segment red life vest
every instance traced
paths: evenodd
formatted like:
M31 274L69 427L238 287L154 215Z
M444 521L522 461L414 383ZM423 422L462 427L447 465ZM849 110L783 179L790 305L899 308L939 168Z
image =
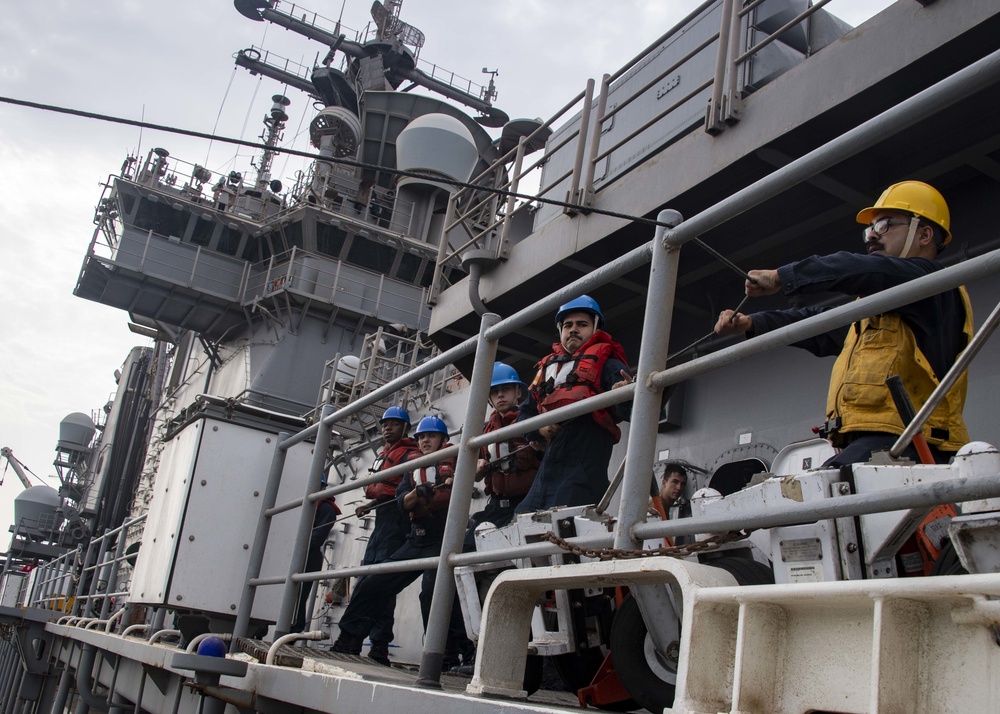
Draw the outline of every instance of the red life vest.
M336 517L342 515L340 507L336 504L335 497L328 497L317 502L317 508L321 503L326 503L330 504L333 509Z
M415 455L419 455L419 449L417 443L412 439L405 437L390 445L385 445L369 470L373 474L405 462ZM365 486L364 491L367 498L383 501L395 498L396 489L402 479L402 475L397 475L386 480Z
M454 477L456 462L455 458L448 458L429 466L416 469L411 475L414 488L422 484L443 485L447 479ZM433 499L425 506L423 501L418 500L417 505L410 513L411 521L419 520L427 517L446 513L450 499L451 490L449 486L434 491ZM441 445L439 450L449 447L450 443L446 442Z
M524 495L528 492L536 474L539 464L538 454L534 449L526 448L528 442L522 437L517 437L508 441L492 444L482 449L482 458L493 462L500 461L500 466L489 471L485 477L485 493L501 497L512 497ZM518 410L515 406L504 415L494 410L484 426L483 433L491 432L514 423L518 415Z
M545 357L539 364L535 379L531 386L540 414L590 397L603 392L600 379L607 359L613 358L627 364L627 359L621 345L613 340L610 335L602 330L597 330L592 337L570 356L560 343L553 343L553 353ZM611 410L603 409L591 413L596 422L611 433L616 444L622 435Z

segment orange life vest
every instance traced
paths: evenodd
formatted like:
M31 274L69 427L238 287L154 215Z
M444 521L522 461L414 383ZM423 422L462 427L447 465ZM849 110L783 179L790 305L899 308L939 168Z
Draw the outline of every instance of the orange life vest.
M538 365L538 371L531 387L541 414L604 392L601 386L601 376L605 364L611 357L627 364L627 359L621 345L613 340L610 335L602 330L597 330L592 337L570 356L560 343L553 343L553 353L545 357ZM617 420L610 409L601 409L591 413L596 422L611 433L616 444L620 439L621 433L616 424Z
M371 466L370 472L375 473L403 463L419 452L418 444L412 439L405 437L392 444L384 446L382 450ZM384 501L395 498L396 489L402 479L402 474L376 483L366 485L364 491L367 498Z
M528 442L522 437L517 437L508 441L495 443L483 448L483 457L492 462L499 463L497 467L490 470L485 477L485 493L501 497L512 497L524 495L528 492L533 481L539 465L538 453L532 448L524 448ZM503 415L494 410L484 427L483 433L491 432L514 423L519 415L516 406Z

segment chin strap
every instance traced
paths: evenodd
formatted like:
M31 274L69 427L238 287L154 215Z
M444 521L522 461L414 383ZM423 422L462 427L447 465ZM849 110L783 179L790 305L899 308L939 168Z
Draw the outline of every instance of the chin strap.
M914 214L911 219L906 240L902 251L900 257L905 258L911 257L910 252L913 246L920 218Z

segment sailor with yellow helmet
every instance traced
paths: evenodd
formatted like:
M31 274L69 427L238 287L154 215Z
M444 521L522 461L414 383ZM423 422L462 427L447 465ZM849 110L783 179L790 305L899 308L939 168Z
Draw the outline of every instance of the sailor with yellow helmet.
M841 451L826 464L835 466L866 461L873 451L890 448L904 428L884 381L890 376L899 374L915 408L919 409L972 337L972 309L964 287L913 302L887 314L872 316L852 325L795 344L819 356L839 355L832 371L824 432ZM750 270L746 288L747 296L775 295L779 291L789 296L831 292L863 297L942 269L935 256L951 241L949 206L934 187L920 181L905 181L886 188L874 205L859 212L856 220L864 226L865 255L841 252L825 256L815 256L772 270ZM936 460L946 462L969 438L962 415L967 389L967 377L963 374L925 424L922 431ZM806 308L759 312L748 315L726 310L720 314L715 330L719 334L763 334L830 308Z

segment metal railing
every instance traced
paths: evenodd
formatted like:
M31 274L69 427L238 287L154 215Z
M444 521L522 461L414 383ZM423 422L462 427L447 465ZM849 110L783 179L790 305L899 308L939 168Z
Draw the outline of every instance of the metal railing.
M114 603L122 605L129 590L118 588L123 566L129 557L124 554L127 542L135 536L134 529L145 521L147 515L143 514L91 540L86 547L78 547L38 567L33 575L31 588L23 604L29 607L60 611L74 616L107 618Z
M595 93L595 81L588 80L586 89L558 110L552 117L473 180L473 184L491 175L503 176L508 168L510 176L495 187L516 194L533 179L558 151L565 149L574 153L572 164L558 174L543 176L532 196L587 207L594 202L597 167L645 132L710 90L704 130L714 136L739 120L743 96L740 78L747 64L763 50L809 18L832 0L819 0L758 43L743 51L744 37L750 37L753 14L765 0L744 3L733 0L706 0L615 72L603 76ZM450 286L442 269L459 261L467 250L487 250L500 260L510 255L510 217L521 199L508 198L501 209L486 219L480 213L489 198L476 202L471 200L471 189L464 188L452 195L430 297L432 304L443 290ZM634 129L613 140L605 136L606 130L624 110L653 90L660 91L662 83L700 53L709 52L716 46L714 74L694 78L686 93L663 109L645 118ZM652 52L683 34L691 23L721 3L721 26L672 63L609 107L609 98L613 85L639 66ZM543 157L523 167L524 147L576 110L580 114L573 127L546 146ZM574 216L580 209L564 206L563 211ZM568 185L564 194L556 192Z
M665 369L680 254L683 244L861 151L1000 79L1000 50L910 98L683 222L675 212L662 211L654 239L505 319L491 314L483 315L479 337L471 338L341 409L325 407L319 423L294 435L281 433L277 441L235 634L245 635L256 586L284 584L284 591L276 629L278 635L288 632L298 584L332 577L433 568L446 576L436 579L420 674L425 681L439 677L448 618L455 591L453 572L455 565L496 560L492 553L461 554L479 448L632 399L632 415L614 546L636 548L642 539L693 532L709 524L646 523L649 469L654 460L662 388L775 347L787 344L1000 272L1000 249L673 368ZM559 305L647 264L651 264L639 365L634 383L483 435L490 371L501 338L557 310ZM440 557L311 573L302 572L316 501L458 455L446 530ZM357 481L319 490L331 428L338 422L432 372L474 352L475 358L463 431L458 444ZM810 506L818 518L838 507L838 515L908 503L1000 495L1000 484L994 479L960 479L946 489L887 495L878 505L858 496L835 500L839 505ZM271 517L303 506L287 576L260 577L260 568ZM317 441L306 492L301 499L275 506L275 498L287 448L314 436ZM762 528L802 521L803 503L759 518ZM517 549L517 556L553 554L555 545L538 544ZM516 555L504 550L504 559Z

